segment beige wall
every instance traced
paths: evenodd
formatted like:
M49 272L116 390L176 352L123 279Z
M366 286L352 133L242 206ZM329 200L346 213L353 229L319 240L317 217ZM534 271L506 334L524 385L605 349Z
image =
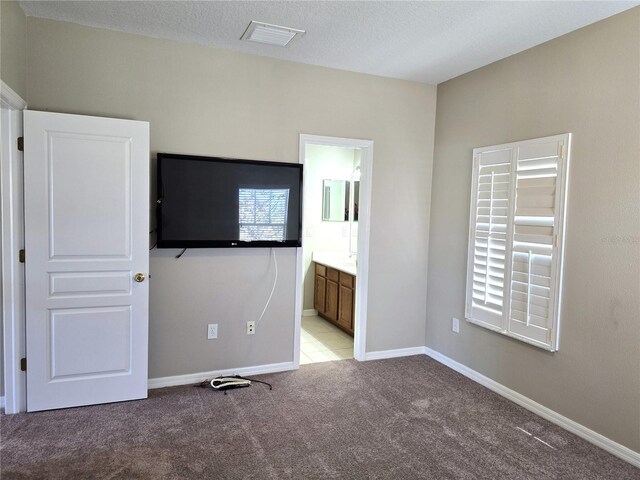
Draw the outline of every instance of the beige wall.
M640 451L640 34L640 8L636 8L437 86L438 94L430 238L428 307L426 341L427 346L636 451ZM464 322L458 335L451 333L451 316L463 319L470 197L472 148L568 132L574 133L569 183L564 284L560 350L553 354Z
M2 0L0 3L0 78L19 95L26 100L26 17L16 1L10 0Z
M29 17L27 21L28 43L28 102L35 109L150 120L152 153L163 151L297 162L299 133L374 140L374 150L367 347L371 351L420 346L425 336L425 299L429 209L436 87L316 67ZM293 353L295 250L278 249L279 282L274 298L255 336L245 336L246 321L258 318L270 291L273 272L266 249L246 250L205 249L188 251L180 260L175 260L176 249L151 252L150 333L150 378L219 369L292 361ZM219 323L219 340L207 342L205 333L207 322Z

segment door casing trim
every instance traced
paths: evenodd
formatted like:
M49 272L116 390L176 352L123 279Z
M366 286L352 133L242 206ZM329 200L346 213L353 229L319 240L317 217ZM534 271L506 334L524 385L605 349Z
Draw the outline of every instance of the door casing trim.
M26 102L4 82L0 80L0 135L2 139L0 153L0 215L2 243L1 247L2 265L2 312L4 391L4 407L6 415L26 411L26 373L20 370L20 359L25 356L25 327L24 264L19 263L18 253L24 246L23 173L21 158L22 154L17 147L17 138L22 136L22 112L27 106Z
M371 199L373 164L373 141L357 139L300 134L299 143L299 163L305 164L305 150L307 145L323 145L362 149L361 165L360 196L358 228L356 280L357 284L355 304L354 345L354 359L361 361L366 360L366 330L368 287L369 255L370 224L371 214ZM302 285L304 277L302 248L297 248L297 262L295 308L294 347L294 367L299 368L300 354L301 320L303 314L302 295ZM305 227L305 220L303 214L303 235Z

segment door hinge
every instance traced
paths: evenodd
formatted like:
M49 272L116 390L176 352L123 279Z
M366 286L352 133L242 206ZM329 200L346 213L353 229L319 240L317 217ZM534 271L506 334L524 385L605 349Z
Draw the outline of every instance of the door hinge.
M26 372L27 368L27 361L26 357L20 359L20 370Z
M17 145L18 151L24 152L24 139L22 136L17 138Z
M19 251L19 262L21 263L25 263L25 251L26 250L22 249L20 250Z

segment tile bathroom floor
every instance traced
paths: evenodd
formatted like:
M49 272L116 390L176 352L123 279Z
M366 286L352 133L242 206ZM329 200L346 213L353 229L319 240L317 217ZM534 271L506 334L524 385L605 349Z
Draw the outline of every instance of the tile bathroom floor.
M353 358L353 338L327 321L318 316L306 316L302 318L300 364L306 364Z

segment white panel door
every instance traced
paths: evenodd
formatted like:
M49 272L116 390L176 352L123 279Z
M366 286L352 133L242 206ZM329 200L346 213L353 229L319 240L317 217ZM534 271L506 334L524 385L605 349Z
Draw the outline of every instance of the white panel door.
M145 122L44 112L24 111L24 136L26 295L27 409L33 411L147 398L148 314L149 142L149 124Z

